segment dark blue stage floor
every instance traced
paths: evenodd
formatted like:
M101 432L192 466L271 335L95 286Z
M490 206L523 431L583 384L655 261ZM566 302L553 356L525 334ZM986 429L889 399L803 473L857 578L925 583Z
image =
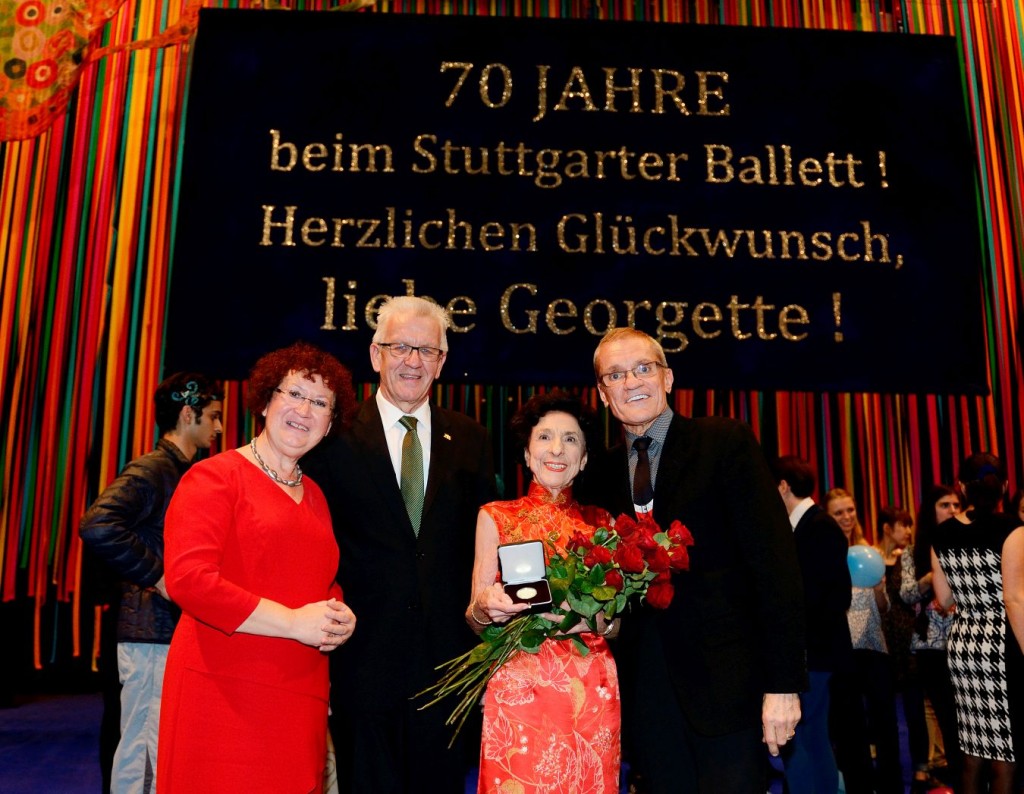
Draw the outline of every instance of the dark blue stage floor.
M98 733L102 704L99 694L44 696L20 700L15 708L0 708L0 792L5 794L100 794L101 782L97 758ZM905 769L909 768L905 730L901 725L901 740ZM781 794L781 782L777 777L772 780L770 794ZM476 780L474 774L467 781L467 794L475 792Z
M102 708L101 695L74 695L45 696L11 708L0 709L0 791L4 794L86 794L100 794L101 779L97 758L99 720Z

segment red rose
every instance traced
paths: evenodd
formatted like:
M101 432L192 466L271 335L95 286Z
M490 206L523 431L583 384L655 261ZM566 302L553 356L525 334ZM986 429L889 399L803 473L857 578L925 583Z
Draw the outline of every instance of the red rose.
M678 520L672 522L667 534L673 545L689 546L694 544L694 540L690 530Z
M610 529L610 521L611 517L609 513L603 509L592 505L579 505L580 516L585 523L592 527Z
M646 602L655 608L664 609L670 605L674 595L674 586L670 583L659 583L650 585L645 598Z
M653 530L648 526L641 525L634 538L637 545L644 550L651 551L660 547L654 536L657 531L656 525Z
M571 551L581 550L585 551L590 549L592 545L592 540L584 535L580 531L576 531L571 537L567 544L567 548Z
M600 564L608 564L612 562L612 553L604 546L599 545L592 548L586 555L584 559L584 564L589 567L592 568Z
M623 588L624 582L622 575L618 570L612 569L606 573L604 585L612 587L618 592L620 592Z
M668 552L661 545L656 545L655 548L646 555L646 559L649 567L652 571L659 572L668 571L671 564L671 560Z
M689 566L689 555L686 546L679 546L672 549L668 552L671 561L669 566L674 570L688 570Z
M622 539L627 539L635 533L638 527L636 519L626 514L621 514L615 521L614 528Z
M637 546L630 544L622 544L615 552L613 556L614 560L622 570L631 573L639 573L644 571L645 565L644 557L642 552Z

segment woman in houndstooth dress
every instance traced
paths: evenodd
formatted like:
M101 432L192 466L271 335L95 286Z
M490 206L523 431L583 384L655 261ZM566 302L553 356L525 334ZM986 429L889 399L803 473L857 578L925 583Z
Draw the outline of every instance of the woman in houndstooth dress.
M967 457L960 469L960 484L971 509L942 523L936 530L933 548L933 584L937 599L945 608L955 601L958 608L948 638L948 661L954 689L961 745L964 754L963 789L964 794L985 791L1012 793L1013 779L1022 750L1020 737L1024 732L1024 656L1009 623L1004 598L1004 585L1015 591L1018 586L1020 545L1024 532L1018 520L997 512L1006 484L1005 469L996 457L984 453Z

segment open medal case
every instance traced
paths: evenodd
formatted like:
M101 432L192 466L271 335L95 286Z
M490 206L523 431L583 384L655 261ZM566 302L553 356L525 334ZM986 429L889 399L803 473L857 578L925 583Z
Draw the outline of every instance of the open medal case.
M517 543L506 544L498 546L498 554L504 590L515 603L526 603L531 605L531 611L542 611L551 605L552 599L550 588L545 576L545 561L542 541L526 541Z

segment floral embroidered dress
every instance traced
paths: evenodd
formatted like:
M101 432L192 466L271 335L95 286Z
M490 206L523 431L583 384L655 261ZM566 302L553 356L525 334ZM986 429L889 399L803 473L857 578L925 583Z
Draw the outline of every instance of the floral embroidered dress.
M536 654L519 652L492 677L485 692L482 741L478 792L509 794L543 793L586 794L614 794L619 791L620 745L620 705L616 666L604 638L589 632L581 635L591 652L583 657L570 641L546 640ZM566 490L554 498L547 490L533 482L527 496L517 500L490 503L482 507L496 522L500 544L534 540L551 541L562 552L575 531L591 534L592 525L584 520L580 507ZM596 519L607 525L607 513Z

